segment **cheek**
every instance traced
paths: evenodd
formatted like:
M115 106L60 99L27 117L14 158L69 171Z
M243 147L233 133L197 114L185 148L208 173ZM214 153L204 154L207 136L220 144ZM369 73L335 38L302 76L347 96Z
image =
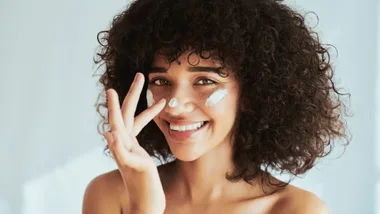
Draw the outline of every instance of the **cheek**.
M227 96L228 92L228 90L226 89L221 89L217 90L210 95L205 102L204 106L205 105L207 107L214 107L219 108L217 107L221 105L219 103Z
M235 115L237 106L237 97L236 90L232 89L220 89L216 91L213 94L208 97L204 104L205 108L209 109L210 112L213 112L214 115L224 117L231 115Z
M227 99L229 97L225 97L225 99L223 99L220 101L215 105L209 106L204 106L209 109L209 111L213 112L214 115L221 116L221 117L226 116L231 109L231 100Z
M170 93L164 90L151 89L147 89L146 98L148 107L152 106L154 103L164 98L168 101L169 100L167 100Z

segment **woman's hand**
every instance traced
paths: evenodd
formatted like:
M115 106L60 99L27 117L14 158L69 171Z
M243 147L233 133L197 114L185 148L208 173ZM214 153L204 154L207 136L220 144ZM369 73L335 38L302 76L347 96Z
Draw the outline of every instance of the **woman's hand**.
M129 200L128 205L129 213L133 214L136 213L153 214L158 213L163 214L166 202L164 193L155 162L150 156L139 144L136 137L143 127L151 121L165 106L165 100L163 99L143 112L134 119L134 116L139 98L143 87L144 77L141 73L137 73L134 81L120 108L118 96L115 90L111 89L107 90L108 107L109 115L109 122L111 131L104 134L108 144L109 149L117 164L119 170L122 176Z

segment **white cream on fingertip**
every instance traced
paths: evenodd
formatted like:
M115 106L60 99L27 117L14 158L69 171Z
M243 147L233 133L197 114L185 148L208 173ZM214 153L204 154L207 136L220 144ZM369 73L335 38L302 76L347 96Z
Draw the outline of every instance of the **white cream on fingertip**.
M226 89L221 89L217 90L211 95L210 96L206 101L205 104L207 106L212 106L216 104L223 99L226 94L227 94L228 90Z
M153 95L153 92L152 94L151 90L148 89L146 95L147 103L148 107L152 106L155 102Z

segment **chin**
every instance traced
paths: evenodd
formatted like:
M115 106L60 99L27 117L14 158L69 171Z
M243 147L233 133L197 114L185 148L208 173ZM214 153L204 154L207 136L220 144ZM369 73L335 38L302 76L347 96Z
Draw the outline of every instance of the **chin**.
M194 146L189 146L178 148L173 148L169 142L169 146L170 148L172 153L176 159L187 162L194 161L203 155L203 153L201 153L202 149L201 147L200 149L198 144L198 149L193 145ZM175 144L174 147L176 147Z
M186 154L184 155L174 155L176 159L184 162L191 162L196 160L201 156L195 155Z

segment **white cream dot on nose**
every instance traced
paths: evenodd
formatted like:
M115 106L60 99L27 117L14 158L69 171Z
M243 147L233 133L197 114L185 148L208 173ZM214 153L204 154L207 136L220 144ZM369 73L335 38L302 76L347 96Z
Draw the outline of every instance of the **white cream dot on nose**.
M168 106L172 108L177 106L178 104L178 99L177 98L173 98L169 101Z

